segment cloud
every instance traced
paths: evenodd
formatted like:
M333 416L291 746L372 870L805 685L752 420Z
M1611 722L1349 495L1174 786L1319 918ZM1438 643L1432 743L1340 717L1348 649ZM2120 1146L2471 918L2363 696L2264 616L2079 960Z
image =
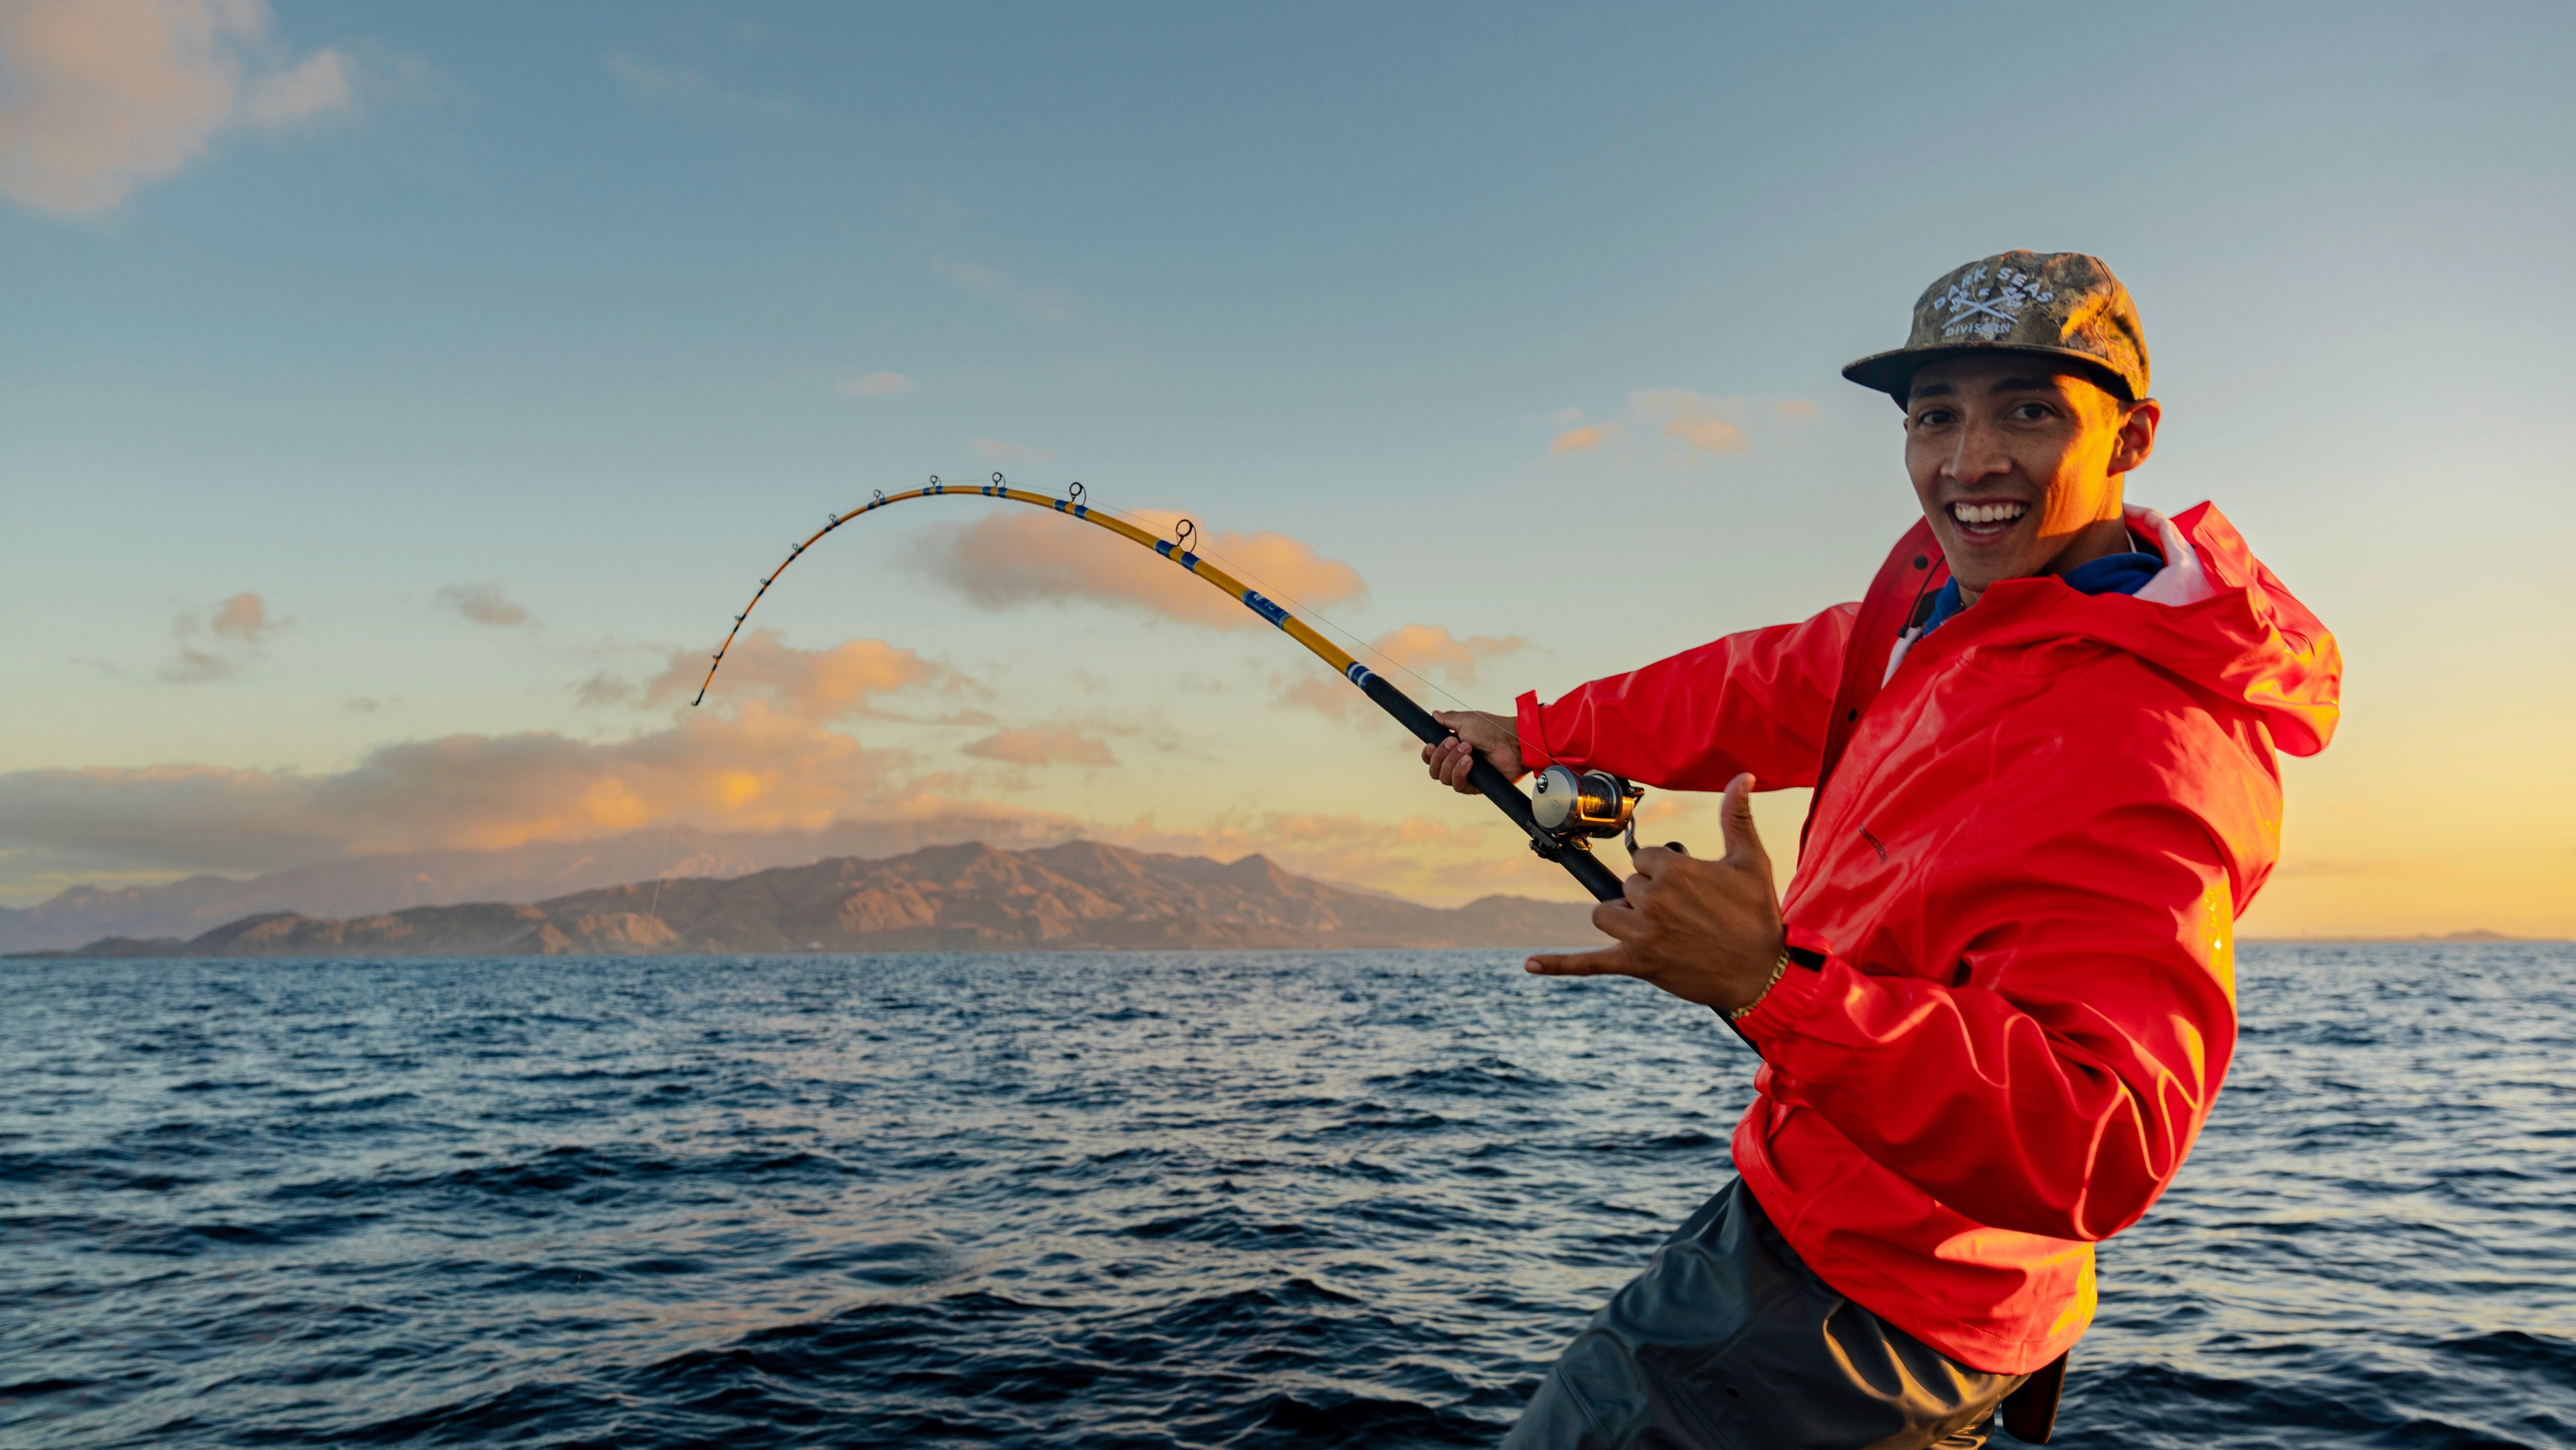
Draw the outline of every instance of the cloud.
M548 732L454 735L383 743L349 769L316 772L251 770L205 765L0 772L0 893L89 880L136 881L201 870L245 875L356 855L594 842L670 828L781 838L830 831L834 851L900 850L928 838L1034 844L1076 835L1230 858L1261 850L1292 869L1450 900L1503 888L1566 893L1509 849L1508 831L1462 807L1395 822L1288 813L1226 815L1187 830L1084 820L969 798L966 783L992 774L943 773L915 753L861 740L839 721L897 719L890 708L908 698L957 696L981 688L954 670L878 639L798 649L768 630L747 630L734 646L705 709L684 708L703 670L703 653L675 650L642 688L605 673L586 683L608 702L669 708L671 719L621 739L589 740ZM1157 718L1083 717L999 730L969 711L950 711L939 723L980 721L963 753L1019 773L1046 766L1117 769L1116 741L1158 758L1184 747ZM1519 643L1408 625L1382 641L1416 667L1463 676ZM184 615L208 651L252 649L284 625L252 594ZM1320 572L1327 585L1357 590L1356 575L1279 535L1216 541ZM1319 671L1314 683L1351 693Z
M1684 445L1691 453L1719 456L1748 451L1753 444L1738 418L1747 405L1742 398L1712 398L1686 388L1668 387L1637 391L1628 397L1624 411L1629 420L1656 428L1659 433ZM1580 409L1569 407L1549 416L1551 422L1565 426L1551 438L1550 457L1601 451L1619 443L1625 426L1616 422L1588 423ZM1813 402L1792 399L1770 405L1776 420L1786 425L1816 417L1819 411Z
M343 709L353 713L374 713L379 710L384 702L374 697L362 696L353 696L344 701Z
M1287 681L1280 687L1279 698L1282 703L1301 708L1338 720L1351 718L1354 706L1363 698L1346 680L1305 672Z
M0 6L0 182L0 191L25 204L63 215L93 214L113 207L139 183L175 174L231 126L279 128L349 108L352 97L348 66L340 52L321 49L291 64L269 35L269 15L263 0L13 0Z
M642 96L661 97L687 95L705 86L704 77L682 68L664 65L630 53L618 52L603 56L603 65L620 84L630 91Z
M1820 416L1820 407L1815 401L1804 399L1783 399L1772 404L1775 415L1785 422L1798 422L1811 420Z
M699 72L629 52L614 52L602 57L602 64L623 89L639 100L650 102L689 102L721 110L783 115L793 108L786 97L757 95L724 85Z
M1007 302L1039 320L1055 322L1071 321L1077 314L1076 299L1058 287L1021 285L1006 271L939 256L931 260L932 271L969 291Z
M1667 422L1663 430L1667 436L1678 439L1703 452L1718 455L1750 450L1750 441L1740 426L1722 419L1705 417L1677 417Z
M207 683L232 678L261 652L267 636L292 622L270 614L260 595L246 590L199 611L184 611L172 619L171 632L180 642L171 659L158 670L158 677L166 683L185 684Z
M436 592L435 601L440 608L452 611L468 621L494 627L534 627L529 611L504 596L497 585L488 584L448 585Z
M240 658L192 646L181 646L157 672L157 678L170 684L190 684L209 683L232 678L238 675L244 663Z
M1031 447L1013 444L987 437L972 439L967 446L981 457L994 461L1042 462L1054 458L1052 452Z
M1721 414L1727 405L1684 388L1660 388L1632 394L1630 408L1637 417L1662 421L1664 435L1678 440L1699 451L1716 456L1749 450L1751 442L1741 427Z
M1265 625L1260 617L1175 565L1091 527L1042 513L1014 511L935 531L917 563L933 580L956 590L978 607L997 609L1018 605L1086 601L1137 610L1168 619L1220 629ZM1292 599L1314 608L1331 607L1364 596L1367 586L1349 564L1324 558L1303 541L1267 531L1203 536L1198 548L1256 589L1295 609ZM1125 516L1168 537L1180 514L1136 509Z
M857 378L843 380L835 385L835 391L845 396L862 398L908 394L915 390L915 381L905 374L891 371L876 371Z
M876 810L903 795L889 778L900 757L867 750L854 739L753 702L734 716L695 713L673 728L603 744L542 732L500 736L460 735L381 746L350 771L316 775L199 766L11 772L0 778L0 841L61 865L96 864L128 869L262 871L349 854L431 849L499 849L533 842L589 839L671 822L728 830L810 830Z
M264 77L252 85L243 98L242 112L255 124L273 128L289 125L348 106L352 96L346 68L338 51L326 50L315 53L293 68Z
M1579 451L1595 451L1616 437L1619 430L1616 424L1578 426L1559 433L1551 441L1550 452L1553 457Z
M1455 636L1444 626L1407 624L1380 636L1368 646L1374 663L1392 662L1418 675L1443 675L1458 684L1474 684L1480 662L1528 649L1530 642L1521 637ZM1336 719L1350 719L1363 698L1344 681L1307 671L1281 683L1280 701Z
M184 872L256 873L355 855L437 850L499 850L540 843L601 841L668 828L744 835L832 833L822 854L907 849L932 838L1030 846L1080 835L1144 849L1233 859L1259 851L1295 871L1451 903L1498 890L1568 897L1564 877L1519 849L1478 802L1447 803L1399 821L1304 813L1241 813L1196 828L1162 829L1148 820L1108 824L958 797L941 776L914 775L903 751L880 751L752 701L733 717L690 711L671 727L612 742L589 742L553 734L457 735L384 745L347 770L314 774L195 766L0 772L0 889L104 879L138 881Z
M1474 683L1480 661L1523 651L1530 646L1525 637L1455 636L1444 626L1407 624L1378 637L1371 645L1378 653L1419 674L1440 673L1459 683Z
M1106 741L1071 728L1026 727L1001 731L960 747L967 756L1020 766L1059 764L1105 767L1118 763Z
M283 774L208 766L165 766L134 769L24 770L0 774L0 842L15 856L36 855L49 864L152 870L267 870L341 853L346 839L311 811L311 783Z
M636 686L631 682L605 671L600 671L579 683L575 688L577 706L586 709L601 709L624 703L635 694Z
M788 646L776 631L757 627L733 641L708 697L709 704L728 710L740 702L759 701L789 717L816 723L870 717L877 697L925 685L952 693L976 688L956 672L879 639L853 639L828 648L808 650ZM644 708L690 702L706 676L709 656L691 651L673 651L663 671L644 686L638 702ZM609 690L601 675L583 685L584 703L594 702L593 685Z
M1085 820L964 797L963 777L927 771L910 751L872 747L814 717L891 690L943 688L939 667L871 640L813 650L778 649L759 671L759 688L710 697L707 710L675 710L672 723L618 740L583 740L548 732L461 734L383 744L349 769L309 773L193 765L0 772L0 891L15 894L83 881L141 881L190 872L257 873L357 855L597 842L670 829L801 839L829 832L827 853L901 850L930 839L1036 844L1078 836L1228 859L1261 851L1293 870L1451 902L1501 889L1567 896L1563 881L1513 848L1508 830L1466 803L1391 822L1346 815L1239 812L1184 829ZM1150 723L1081 720L992 732L964 747L972 757L1020 770L1047 765L1114 768L1109 739L1132 734L1157 754L1168 747Z
M674 824L732 832L814 831L840 823L975 817L1005 823L1035 821L1035 815L943 795L945 778L920 772L910 751L870 748L832 722L873 715L872 701L908 690L951 691L973 688L943 667L874 639L805 651L758 630L740 639L704 709L675 709L673 724L618 740L589 741L547 732L454 735L380 745L352 769L327 773L273 772L198 765L132 769L27 770L0 774L0 883L60 872L264 871L347 855L416 850L502 849L535 842L583 841ZM641 694L645 702L687 705L703 655L681 654ZM1057 838L1072 831L1062 818L1048 817Z
M289 621L271 618L261 597L256 593L245 591L221 601L209 611L205 624L207 631L217 638L253 647L258 646L269 632L284 626ZM193 617L183 615L180 620L193 629Z

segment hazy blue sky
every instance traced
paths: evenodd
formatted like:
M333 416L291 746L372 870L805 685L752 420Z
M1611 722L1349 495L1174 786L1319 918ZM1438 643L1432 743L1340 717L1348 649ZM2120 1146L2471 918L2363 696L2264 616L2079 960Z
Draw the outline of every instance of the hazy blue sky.
M109 64L62 40L61 0L0 0L0 476L9 727L0 736L0 899L26 902L70 882L266 869L338 850L509 842L688 821L760 828L978 804L1172 849L1267 850L1290 865L1444 898L1553 885L1468 803L1432 796L1394 726L1307 709L1286 692L1324 672L1273 633L1219 631L1082 598L1001 607L966 564L992 503L934 500L869 520L799 566L759 616L800 651L874 638L902 650L795 656L688 726L644 683L706 650L789 541L875 488L986 473L1302 543L1366 582L1328 615L1368 638L1413 623L1487 639L1450 691L1491 707L1856 595L1910 514L1893 407L1837 377L1842 362L1900 341L1914 294L1950 266L2013 245L2101 254L2139 299L2168 421L2131 497L2172 511L2211 497L2341 638L2350 669L2344 737L2290 771L2289 856L2250 930L2576 930L2576 583L2570 583L2576 12L2564 7L931 7L134 3Z

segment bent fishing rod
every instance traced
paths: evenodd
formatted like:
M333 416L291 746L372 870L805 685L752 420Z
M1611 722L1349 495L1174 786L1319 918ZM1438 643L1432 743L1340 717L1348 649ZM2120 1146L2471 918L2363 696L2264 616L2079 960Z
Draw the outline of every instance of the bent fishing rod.
M1288 611L1194 550L1196 524L1182 518L1168 540L1087 502L1083 484L1073 482L1062 497L1010 487L998 471L988 484L946 485L935 476L923 487L890 495L881 490L855 509L834 514L764 577L713 658L692 707L701 702L744 623L785 570L818 541L854 519L895 504L929 497L970 496L1004 499L1052 511L1098 527L1152 551L1239 602L1320 658L1425 744L1438 744L1453 733L1392 683ZM1527 835L1533 853L1562 867L1598 901L1622 896L1621 877L1591 852L1589 841L1625 835L1630 851L1635 850L1634 809L1644 790L1612 774L1552 765L1539 772L1529 796L1480 755L1473 762L1469 782Z

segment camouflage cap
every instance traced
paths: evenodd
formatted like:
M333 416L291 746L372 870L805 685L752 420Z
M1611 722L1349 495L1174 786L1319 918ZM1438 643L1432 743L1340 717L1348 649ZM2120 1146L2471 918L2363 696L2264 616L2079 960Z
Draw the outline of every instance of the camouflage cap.
M1891 394L1902 407L1915 372L1929 363L1972 352L2005 351L2051 356L2079 363L2106 389L2130 402L2148 396L2149 364L2139 320L2131 296L2103 262L2087 254L2013 250L1961 266L1935 281L1917 300L1906 346L1857 360L1842 370L1847 380Z

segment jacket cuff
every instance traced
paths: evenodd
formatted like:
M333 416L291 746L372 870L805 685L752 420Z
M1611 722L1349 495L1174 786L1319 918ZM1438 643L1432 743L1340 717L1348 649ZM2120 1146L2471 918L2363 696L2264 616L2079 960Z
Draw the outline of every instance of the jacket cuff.
M1743 1018L1733 1020L1735 1026L1758 1047L1791 1036L1814 1003L1825 993L1825 971L1830 960L1828 943L1811 933L1793 927L1787 934L1787 948L1791 958L1779 979Z
M1522 693L1516 700L1516 731L1523 764L1533 772L1556 763L1556 758L1546 748L1542 708L1534 691Z

